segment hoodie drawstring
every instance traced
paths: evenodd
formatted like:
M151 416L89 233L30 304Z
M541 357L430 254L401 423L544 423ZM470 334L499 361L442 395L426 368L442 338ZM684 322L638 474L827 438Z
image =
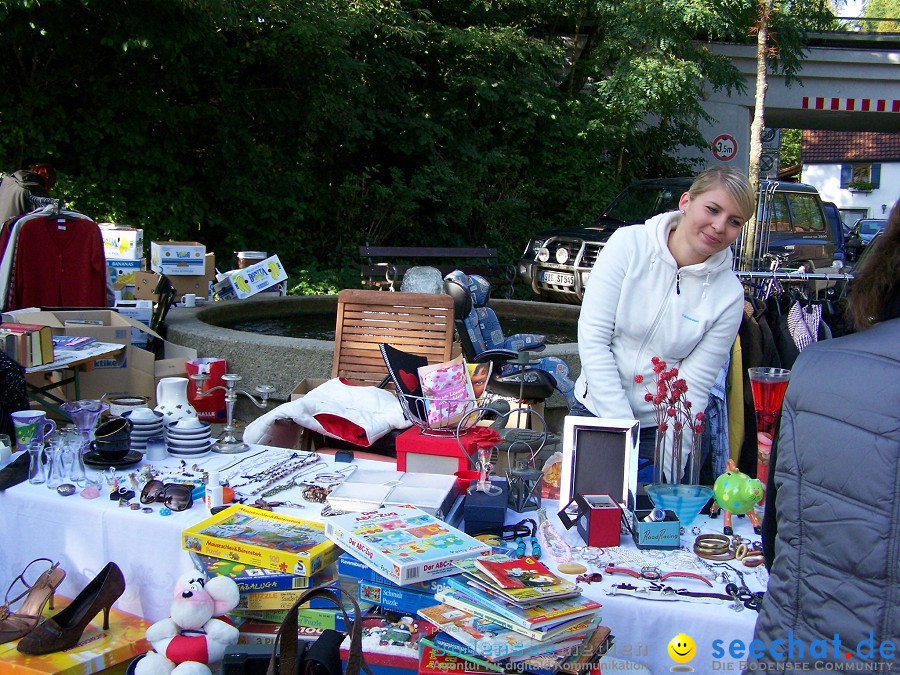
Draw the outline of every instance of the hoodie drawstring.
M710 275L710 273L707 273L706 278L703 284L703 291L701 297L701 299L706 299L707 293L707 289L710 285L709 281Z
M677 272L676 273L676 294L680 295L680 271L679 271Z

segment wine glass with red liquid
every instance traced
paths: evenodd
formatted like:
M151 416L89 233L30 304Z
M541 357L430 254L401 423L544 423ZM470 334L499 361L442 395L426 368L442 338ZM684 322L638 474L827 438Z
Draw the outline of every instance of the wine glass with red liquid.
M765 487L768 480L770 455L785 393L789 380L790 370L779 368L755 367L748 370L756 416L758 454L757 477ZM764 504L764 497L758 504Z

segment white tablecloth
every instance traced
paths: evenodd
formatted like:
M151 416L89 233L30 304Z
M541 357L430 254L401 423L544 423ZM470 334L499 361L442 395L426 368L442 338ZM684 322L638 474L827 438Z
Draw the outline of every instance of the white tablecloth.
M167 517L159 515L160 505L154 505L152 515L119 507L117 502L108 500L108 487L104 484L100 499L86 500L77 495L62 497L45 486L24 483L0 493L0 531L4 532L0 549L0 584L8 584L33 558L44 557L59 561L68 574L58 592L72 598L111 560L118 564L126 577L126 591L115 606L154 621L168 616L176 577L192 568L189 556L181 547L181 530L209 516L203 504ZM616 636L615 659L605 660L604 672L631 669L637 663L646 664L651 673L666 673L674 664L667 652L668 642L678 633L690 634L697 646L697 655L691 664L698 673L729 669L727 658L712 663L712 640L723 640L726 647L734 638L750 642L757 613L748 609L737 613L723 604L697 604L644 600L605 594L613 583L642 583L628 576L605 575L602 582L582 586L586 595L603 603L602 618ZM272 498L307 504L305 509L275 509L301 517L319 518L320 505L303 501L298 487ZM219 455L212 453L197 461L205 470L222 468L248 455ZM724 591L721 582L711 589L697 580L673 578L668 583L681 589ZM735 519L735 531L746 538L758 539L746 519ZM721 531L721 520L709 521L702 515L697 522L705 531ZM765 575L747 574L750 590L761 590ZM574 529L564 536L573 545L583 545ZM508 513L508 524L536 514ZM622 535L622 547L637 552L629 537ZM384 464L357 459L361 471L369 464L384 468ZM651 560L665 572L674 569L663 560ZM175 468L179 461L170 459L158 465ZM693 542L693 534L687 533L681 541L688 546ZM556 502L545 502L549 512L555 511ZM542 559L553 567L553 559L546 553ZM554 515L557 530L565 532ZM247 460L250 466L264 457ZM122 476L135 469L118 471ZM253 446L249 454L263 449Z

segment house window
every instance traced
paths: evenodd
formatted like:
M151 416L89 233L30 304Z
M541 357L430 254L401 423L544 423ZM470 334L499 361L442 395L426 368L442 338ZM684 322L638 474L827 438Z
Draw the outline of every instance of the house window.
M841 188L846 189L856 186L862 186L871 189L877 189L880 185L880 164L861 163L841 164Z

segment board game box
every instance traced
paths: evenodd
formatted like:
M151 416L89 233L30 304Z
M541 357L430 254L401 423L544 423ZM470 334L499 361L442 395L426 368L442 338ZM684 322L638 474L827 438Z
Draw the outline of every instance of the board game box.
M335 577L332 573L333 568L329 568L312 577L280 572L273 570L250 566L244 563L208 556L191 551L190 555L196 569L210 577L219 576L227 576L236 581L240 594L298 590L310 588L333 581Z
M489 546L417 508L410 506L400 506L359 513L349 513L328 517L325 524L325 534L349 553L398 585L404 585L459 573L452 563L486 554L491 550Z
M182 548L188 551L228 560L245 563L251 566L304 576L312 576L335 561L341 550L325 535L323 523L293 517L239 504L236 504L183 531L182 536Z

